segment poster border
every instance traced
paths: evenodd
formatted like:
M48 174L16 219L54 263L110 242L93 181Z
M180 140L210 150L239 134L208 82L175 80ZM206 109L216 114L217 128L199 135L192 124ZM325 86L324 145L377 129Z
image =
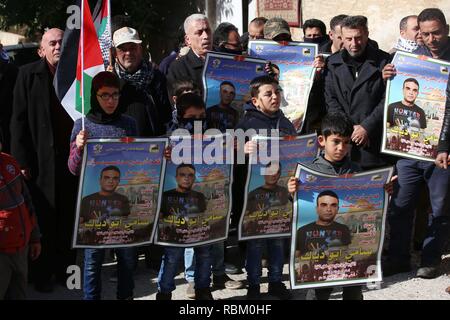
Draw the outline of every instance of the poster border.
M244 241L258 239L281 238L290 237L291 233L276 234L253 236L242 236L242 225L246 209L249 191L249 186L251 178L252 172L252 163L254 156L252 153L249 157L249 162L247 166L247 174L245 187L244 192L245 193L243 207L239 221L238 228L238 241ZM289 140L289 137L295 138L295 140L315 138L317 139L318 135L315 133L304 135L298 136L276 137L270 137L257 135L252 137L252 141L263 140ZM318 148L317 157L320 153L320 148Z
M231 214L232 206L232 197L233 171L234 167L233 164L226 164L230 167L229 186L229 202L228 211L226 217L226 225L225 236L220 238L195 243L183 244L176 244L168 242L159 241L158 232L155 231L153 244L169 247L177 248L193 248L205 245L209 245L225 241L228 237L229 229L229 222ZM209 135L203 135L201 138L201 142L205 136L211 138L221 136L227 141L227 136L231 136L226 133L225 134ZM181 136L172 136L168 137L169 142L170 144L170 138L181 138L179 137L194 139L194 140L199 138L195 136ZM160 209L161 199L158 206L158 211L155 218L158 223L159 221L160 213ZM165 181L165 170L162 179L162 185L161 189L163 193ZM232 148L230 149L231 153L230 158L233 159L234 157L234 149ZM162 198L162 192L161 195Z
M202 74L203 96L203 101L206 103L208 95L208 89L206 81L206 76L207 68L210 59L214 58L218 58L237 61L244 62L248 62L261 63L265 65L267 64L267 60L262 59L250 56L238 55L216 52L212 51L208 51L206 56L204 65L202 70ZM267 74L264 70L264 75L268 75ZM208 109L207 105L205 109ZM250 86L249 89L250 92Z
M297 203L298 197L298 192L295 193L293 207L293 213L291 233L291 244L289 260L289 278L291 289L304 289L319 288L339 286L345 286L361 284L370 284L383 281L381 263L382 263L381 258L383 250L385 234L387 213L390 197L385 189L384 194L384 203L381 233L377 257L376 278L355 280L337 280L327 281L323 283L315 283L295 285L295 264L292 258L295 257L295 249L296 235L296 223L298 215L298 207ZM332 178L349 176L354 177L372 175L381 172L388 172L388 183L392 178L394 167L392 166L350 174L338 176L335 175L325 174L315 171L301 164L298 163L295 175L297 178L302 170L313 174L319 176Z
M250 54L251 47L253 43L258 44L275 44L285 46L297 46L310 47L314 48L315 52L314 58L321 54L318 53L319 48L318 44L307 43L298 41L282 42L283 44L279 42L271 40L260 39L258 40L250 40L248 44L248 49L247 53L249 57L253 57ZM305 107L300 128L298 130L296 129L297 133L302 132L305 121L308 108L309 99L312 89L317 69L314 66L310 75L309 80L311 84L305 95ZM280 106L280 110L283 111L281 107ZM270 61L269 59L265 61Z
M81 203L84 179L86 169L87 155L87 145L94 143L117 143L122 142L125 144L129 144L141 142L147 143L156 142L164 142L164 148L168 147L169 138L159 137L157 138L132 138L132 142L127 142L120 138L110 138L88 139L83 153L82 166L79 181L75 216L75 224L73 228L72 243L72 248L75 249L87 249L85 248L96 249L120 248L133 247L151 244L153 241L156 229L157 216L160 208L162 193L162 188L160 187L158 191L157 212L156 210L155 218L149 241L130 244L104 245L95 246L89 245L80 245L76 243L79 223L79 212ZM162 158L160 178L160 183L165 173L166 163L164 155Z
M435 162L435 158L420 156L406 152L394 151L386 148L387 126L387 115L389 103L388 98L390 94L390 85L392 80L388 79L386 86L385 100L384 104L383 115L383 129L381 151L382 153L396 156L402 159L410 159L431 162ZM391 63L395 61L397 57L403 55L409 57L414 57L420 60L425 60L429 62L447 65L450 70L450 62L422 55L418 55L406 52L400 51L396 51Z

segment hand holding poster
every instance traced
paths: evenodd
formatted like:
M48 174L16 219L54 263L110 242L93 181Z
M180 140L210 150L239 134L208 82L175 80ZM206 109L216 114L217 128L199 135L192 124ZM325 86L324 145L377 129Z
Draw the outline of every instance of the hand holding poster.
M163 191L158 220L158 230L156 236L155 243L169 246L182 247L198 246L226 239L228 232L228 224L231 207L232 150L223 147L227 136L222 135L199 138L188 136L171 136L172 156L166 167L163 185Z
M227 54L208 52L205 61L205 66L203 70L204 98L207 108L208 122L210 127L220 129L222 133L227 129L234 128L244 111L242 106L251 99L249 87L250 82L255 78L265 74L264 68L266 63L264 60L241 56Z
M264 59L278 66L280 70L280 77L279 81L283 91L282 96L281 109L287 118L291 121L298 132L300 132L305 118L309 95L311 90L315 74L315 70L313 66L315 57L318 52L318 48L317 44L313 44L296 42L288 42L286 46L274 41L263 40L249 41L249 55L253 57Z
M292 210L292 204L289 200L289 195L286 187L288 179L295 174L296 167L298 162L303 163L310 162L317 156L318 150L317 136L314 134L310 135L295 137L288 137L292 139L286 139L262 137L254 137L254 141L261 142L261 141L269 144L275 142L278 144L278 154L277 161L264 161L260 158L256 161L255 157L251 155L248 172L243 211L239 225L238 240L245 240L263 238L289 236L291 232ZM262 144L259 142L260 150L259 155L266 154L261 149ZM266 146L269 151L271 146ZM271 173L272 166L274 168Z
M78 198L77 211L73 243L73 248L80 248L93 247L98 248L132 246L150 243L156 227L154 223L158 208L161 180L165 164L163 153L167 143L167 139L137 139L132 142L122 142L118 139L106 139L96 140L89 140L85 148Z
M363 283L381 281L381 253L384 236L384 227L388 198L384 188L386 183L391 180L392 168L374 170L347 176L332 176L318 173L300 164L297 168L296 176L299 180L300 188L295 197L291 247L290 270L291 288L310 288Z
M392 79L388 81L384 114L384 130L382 152L408 158L430 161L434 161L437 155L437 147L444 115L446 99L446 89L449 76L450 63L443 61L398 51L392 61L397 71L397 75Z

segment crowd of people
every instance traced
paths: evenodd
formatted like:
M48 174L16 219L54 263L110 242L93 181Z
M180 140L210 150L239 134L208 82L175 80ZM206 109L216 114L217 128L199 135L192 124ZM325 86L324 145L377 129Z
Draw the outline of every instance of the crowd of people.
M0 299L25 299L28 280L41 292L52 292L55 281L65 286L68 266L76 264L77 251L71 248L78 184L84 148L89 138L156 137L168 135L179 127L193 132L195 121L200 121L203 129L215 128L223 132L228 129L277 129L280 135L318 134L322 153L310 165L313 169L326 174L339 175L394 165L396 172L388 213L389 240L382 266L384 277L412 270L411 255L415 216L430 215L425 226L425 234L420 240L421 259L416 277L431 279L440 276L440 263L450 238L450 178L448 169L450 138L450 83L447 89L447 103L435 162L398 158L381 153L386 81L396 75L396 66L390 63L395 51L410 52L450 62L449 27L442 10L430 7L413 16L408 16L400 21L399 36L390 53L380 50L376 41L369 38L367 17L340 14L331 19L328 34L325 24L316 18L303 22L304 42L319 44L319 53L314 62L316 73L309 99L303 131L298 132L280 109L282 94L278 81L280 69L269 63L266 67L267 75L254 78L250 84L250 97L242 109L230 104L236 94L234 85L229 82L220 83L220 103L207 109L203 100L202 73L207 53L211 51L243 55L250 40L263 39L278 41L292 41L289 25L283 19L258 17L250 22L247 33L241 36L234 25L222 22L213 32L206 16L195 13L186 18L182 30L184 34L177 48L158 65L148 60L137 29L122 25L113 32L114 58L110 68L94 77L91 90L91 108L81 127L81 120L72 121L55 94L53 80L59 60L64 32L56 28L49 29L43 35L40 48L41 60L16 69L4 59L0 59L2 112L1 125L3 152L0 157ZM241 289L245 283L228 277L224 241L210 245L186 249L180 248L151 246L143 249L159 270L157 299L166 300L171 298L179 262L184 257L185 278L189 283L186 297L211 301L211 287L218 289ZM248 283L248 299L259 300L263 255L267 257L269 294L280 299L291 299L291 292L281 280L287 243L281 238L246 240L244 257ZM134 274L140 247L114 248L118 266L117 299L133 299ZM106 249L84 249L84 299L101 299L101 272ZM233 183L233 200L230 230L236 229L242 211L246 171L246 165L235 165ZM195 177L195 168L186 165L176 170L181 185L171 195L186 201L200 201L191 189L193 181L183 181ZM107 189L120 179L120 171L110 168L100 175L105 181L104 189L95 196L106 201L113 194ZM344 289L344 299L363 299L361 286L351 286ZM329 299L332 289L316 289L316 299ZM298 181L292 177L287 186L290 193L297 191ZM332 192L323 196L322 202L335 200ZM420 193L427 193L423 206L418 203ZM252 153L254 146L249 142L244 151ZM391 110L392 123L400 120ZM414 108L414 101L410 105L403 103L403 108ZM408 83L414 90L414 80Z

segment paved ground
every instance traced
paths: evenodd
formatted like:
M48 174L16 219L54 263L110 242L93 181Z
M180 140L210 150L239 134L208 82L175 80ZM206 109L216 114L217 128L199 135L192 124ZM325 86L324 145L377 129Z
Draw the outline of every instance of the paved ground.
M381 288L369 290L365 288L364 297L367 300L450 300L450 295L444 291L450 284L450 277L445 274L433 280L426 280L413 277L416 273L412 272L410 273L405 273L386 278L381 284ZM154 300L157 290L157 274L149 269L147 269L143 260L140 260L135 277L136 286L135 293L135 298L141 300ZM73 300L82 299L82 290L69 290L59 285L55 286L55 291L50 294L44 294L34 291L30 284L29 291L29 298L37 300L53 300L57 299L68 300ZM115 262L109 262L104 265L103 272L103 289L104 299L115 299L116 282L112 282L110 278L114 274L115 266ZM219 290L212 292L215 299L240 300L245 299L246 289L239 290ZM177 290L173 293L173 299L186 299L185 294L187 286L182 273L176 277ZM294 300L311 300L315 298L312 290L294 290ZM450 254L443 259L442 268L444 273L450 274ZM289 287L288 274L288 266L284 265L284 282ZM331 299L342 299L340 290L335 290ZM232 278L245 281L246 277L245 273L238 275L231 275ZM262 282L267 282L266 269L264 269ZM267 292L267 284L262 284L262 293ZM271 299L273 298L264 293L263 299Z

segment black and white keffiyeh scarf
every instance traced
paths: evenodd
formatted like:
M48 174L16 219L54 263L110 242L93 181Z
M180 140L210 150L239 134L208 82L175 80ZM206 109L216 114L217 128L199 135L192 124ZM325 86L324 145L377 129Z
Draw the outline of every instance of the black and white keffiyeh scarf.
M400 36L397 42L394 46L394 48L400 51L408 52L410 53L414 51L418 48L418 44L414 41L408 40L401 37Z
M154 75L152 66L148 62L143 61L141 67L133 74L126 72L120 64L116 62L115 65L115 70L119 77L120 78L130 83L138 89L148 93L150 85Z

